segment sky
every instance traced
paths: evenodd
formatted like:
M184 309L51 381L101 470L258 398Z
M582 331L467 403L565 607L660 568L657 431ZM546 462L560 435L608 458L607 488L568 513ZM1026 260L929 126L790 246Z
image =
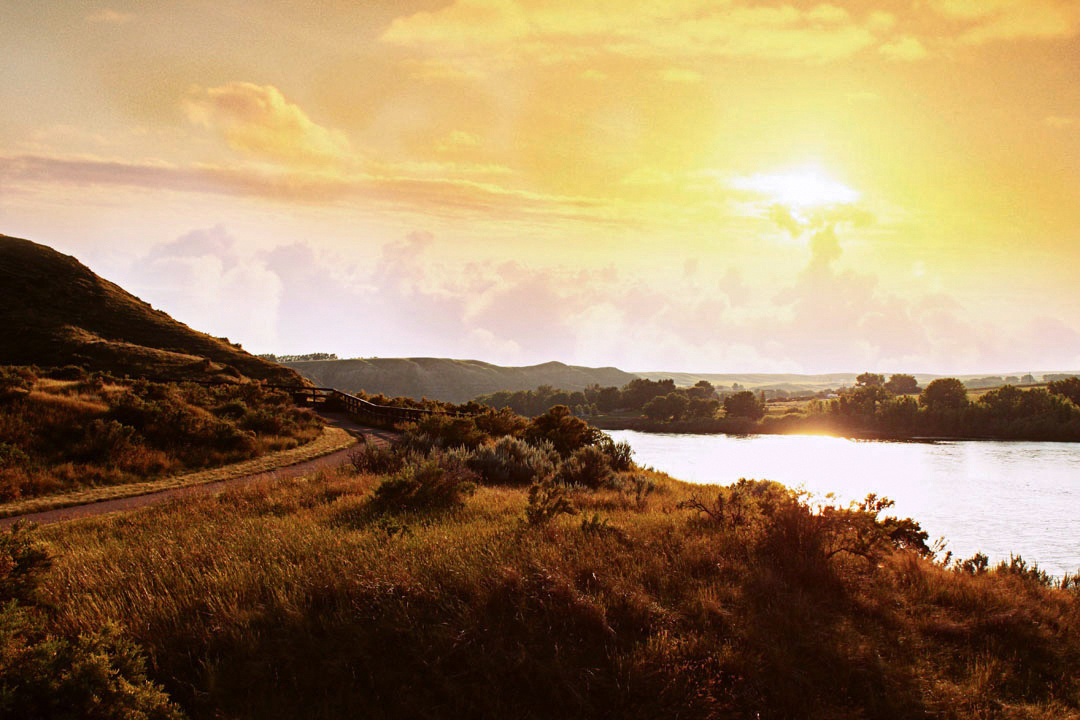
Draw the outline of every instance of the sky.
M192 327L237 341L257 353L335 352L342 357L439 356L521 365L553 360L642 371L984 373L1080 369L1080 0L854 0L843 2L481 0L287 1L159 0L95 2L0 0L0 232L55 247Z

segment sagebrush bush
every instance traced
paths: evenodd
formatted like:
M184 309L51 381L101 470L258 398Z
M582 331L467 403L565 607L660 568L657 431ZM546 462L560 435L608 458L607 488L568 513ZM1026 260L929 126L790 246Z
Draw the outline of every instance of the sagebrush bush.
M613 486L614 476L608 456L601 447L591 445L580 448L574 452L560 464L556 474L558 481L566 485L580 486L585 488L594 489Z
M383 512L419 512L450 509L461 506L475 490L476 475L461 463L440 463L436 458L417 464L407 464L400 470L385 479L376 487L372 500L373 508Z
M359 473L388 474L400 470L405 462L405 451L399 447L369 442L365 440L359 444L348 453L349 460L355 470Z
M578 512L567 495L565 487L557 484L551 478L546 478L531 485L528 494L528 501L525 512L525 519L529 525L544 525L563 514L572 515Z
M542 441L536 444L530 444L521 439L510 437L503 437L493 445L481 446L470 453L466 461L469 467L478 474L483 483L488 484L518 486L526 486L537 480L552 476L560 459L550 442Z
M626 441L613 442L612 438L605 435L600 445L608 458L609 466L615 471L620 472L629 471L634 467L633 458L633 447Z

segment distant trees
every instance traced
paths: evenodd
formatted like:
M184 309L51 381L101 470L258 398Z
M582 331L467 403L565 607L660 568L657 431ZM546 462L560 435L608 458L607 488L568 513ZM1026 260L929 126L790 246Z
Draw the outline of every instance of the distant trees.
M335 360L339 359L337 355L333 353L312 353L297 355L276 355L271 353L259 354L259 358L273 362L285 363L286 362L322 360Z
M765 415L764 403L752 392L743 390L725 398L723 404L725 412L728 417L737 417L751 419L759 419Z
M857 385L861 387L879 387L885 384L885 379L883 375L873 373L865 372L857 376L856 381Z
M691 399L710 399L716 397L716 391L714 386L706 380L700 380L692 387L687 390L687 393Z
M907 374L893 374L884 386L886 390L895 395L916 394L919 390L918 384L914 376Z
M690 403L686 395L674 392L664 396L658 396L651 399L641 409L647 418L655 420L679 420L685 415Z
M1057 380L1049 382L1047 388L1050 393L1063 396L1068 398L1074 403L1080 406L1080 378L1074 376Z
M961 409L968 404L966 388L960 380L953 378L940 378L932 381L922 392L920 396L920 404L932 412L936 412Z
M544 412L556 405L567 405L575 415L584 416L621 410L641 411L648 417L658 419L713 418L719 407L716 390L712 384L703 380L689 388L677 388L671 379L656 381L637 377L622 388L591 385L584 390L571 392L542 385L534 390L502 391L478 397L475 402L497 408L508 407L515 412L530 417Z

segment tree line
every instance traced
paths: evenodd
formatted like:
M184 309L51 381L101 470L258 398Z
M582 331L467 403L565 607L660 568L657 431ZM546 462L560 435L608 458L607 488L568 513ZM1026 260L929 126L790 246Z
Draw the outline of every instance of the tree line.
M637 418L621 419L611 426L690 432L782 432L821 431L845 434L873 434L891 437L934 436L1047 440L1080 440L1080 378L1069 376L1049 382L1045 388L1022 388L1007 384L971 399L964 383L955 378L938 378L921 388L912 374L883 375L867 372L858 376L854 386L837 390L835 397L814 399L801 408L790 408L784 416L766 416L767 405L764 393L742 390L719 389L704 380L691 387L677 388L673 380L636 379L621 388L592 386L582 391L567 391L545 386L533 390L496 392L476 398L475 404L509 408L522 416L537 416L555 405L566 405L578 417L614 413L637 414Z

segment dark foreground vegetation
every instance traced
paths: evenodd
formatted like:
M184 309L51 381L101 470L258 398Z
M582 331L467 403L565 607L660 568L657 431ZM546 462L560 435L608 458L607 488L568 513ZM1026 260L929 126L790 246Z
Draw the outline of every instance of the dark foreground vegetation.
M981 556L958 562L933 554L916 522L887 516L889 503L873 497L854 507L819 506L775 483L745 480L727 488L688 485L633 466L630 453L561 407L529 420L504 412L473 418L434 417L407 429L395 447L360 447L348 469L307 479L273 482L110 519L102 518L3 537L0 547L0 717L193 718L549 718L553 717L686 718L1065 718L1080 714L1080 595L1073 580L1057 581L1019 559L992 568Z
M932 437L1080 441L1080 379L1072 376L1048 382L1045 387L1021 388L1009 385L974 394L955 378L939 378L920 389L911 375L883 376L864 372L853 387L795 401L776 402L750 390L719 390L704 380L690 388L676 388L672 381L635 380L624 387L595 387L572 393L544 387L531 391L497 393L476 398L479 403L494 407L507 407L526 414L542 412L551 403L569 404L578 415L591 416L594 423L606 429L631 429L645 431L701 433L785 433L817 432L868 437L897 438Z
M95 486L123 484L253 458L269 452L291 448L318 437L322 421L310 411L297 408L288 394L249 384L206 387L191 383L178 384L123 380L101 373L90 373L73 366L46 372L28 367L0 366L0 502Z

